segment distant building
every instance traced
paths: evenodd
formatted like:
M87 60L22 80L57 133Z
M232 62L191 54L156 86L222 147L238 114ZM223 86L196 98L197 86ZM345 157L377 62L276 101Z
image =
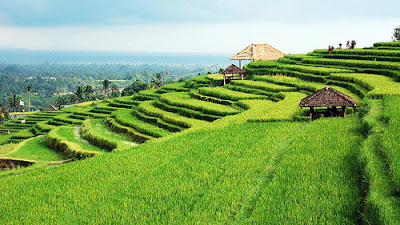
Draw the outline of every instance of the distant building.
M58 108L57 108L54 106L50 104L45 110L46 111L59 111Z

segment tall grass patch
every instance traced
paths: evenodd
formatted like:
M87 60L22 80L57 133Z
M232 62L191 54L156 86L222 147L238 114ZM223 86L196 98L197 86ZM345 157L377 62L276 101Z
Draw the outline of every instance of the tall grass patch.
M220 87L202 87L204 88L199 88L199 93L205 95L214 97L227 100L235 100L233 101L244 99L268 99L268 97L266 96L252 94L234 91L232 90Z
M356 73L351 73L349 74L332 74L330 78L334 79L353 82L358 84L368 89L369 91L367 94L368 97L381 98L385 95L393 95L400 94L400 83L396 82L392 79L388 77L379 75L372 74Z
M61 160L65 157L64 156L56 152L52 149L49 149L46 144L45 136L41 135L41 136L36 137L25 140L14 147L12 151L4 155L1 156L4 156L14 158L33 160L43 162L56 161Z
M188 93L181 93L177 92L179 93L168 93L161 96L160 99L161 101L166 103L170 105L188 108L208 114L218 115L223 116L235 114L239 112L238 110L226 105L223 105L191 98L190 94Z
M91 159L69 164L43 171L4 178L4 185L0 185L0 214L0 222L14 223L53 223L66 224L89 223L167 223L180 224L203 223L213 224L234 222L235 216L240 210L244 200L262 175L269 160L269 156L280 144L288 139L299 129L305 125L301 123L266 123L261 124L239 124L220 129L190 133L162 142L145 144L132 150L100 155Z
M359 146L363 139L357 131L360 126L359 118L354 117L321 119L309 124L307 129L295 138L283 154L280 162L274 170L274 178L266 184L265 188L255 206L253 213L244 221L248 223L267 224L301 224L305 223L318 224L358 224L358 212L361 202L361 194L358 188L360 177L360 167L358 162Z

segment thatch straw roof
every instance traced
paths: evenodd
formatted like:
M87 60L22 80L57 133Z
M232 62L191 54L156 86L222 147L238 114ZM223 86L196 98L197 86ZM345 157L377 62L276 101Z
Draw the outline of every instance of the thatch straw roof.
M242 69L233 64L231 65L222 72L222 74L242 74L246 72L247 71L245 71Z
M231 60L249 60L253 61L266 60L276 60L286 55L282 52L278 50L267 44L252 44L248 46L243 50L231 58Z
M352 107L356 106L356 101L352 98L345 94L335 89L328 86L307 97L301 100L300 104L298 104L302 107L324 107L341 106L345 106Z
M50 104L45 110L46 111L59 111L58 108L57 108L54 106Z

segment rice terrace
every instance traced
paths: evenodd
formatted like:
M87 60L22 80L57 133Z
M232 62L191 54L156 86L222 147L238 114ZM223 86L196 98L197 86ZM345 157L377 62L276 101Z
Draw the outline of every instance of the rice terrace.
M274 0L128 1L69 0L65 1L34 0L0 1L0 225L85 224L193 224L218 225L222 224L299 225L400 225L400 0L367 1L357 0L316 1Z
M242 80L241 68L233 65L220 74L209 74L196 76L186 81L167 84L157 89L144 90L134 95L108 99L51 112L43 111L8 121L0 126L0 167L0 224L111 224L115 223L226 224L400 224L400 42L379 42L368 48L350 49L318 49L304 55L285 55L275 60L254 61L244 66L245 75ZM253 55L255 46L237 54L242 57ZM268 44L260 47L275 51Z

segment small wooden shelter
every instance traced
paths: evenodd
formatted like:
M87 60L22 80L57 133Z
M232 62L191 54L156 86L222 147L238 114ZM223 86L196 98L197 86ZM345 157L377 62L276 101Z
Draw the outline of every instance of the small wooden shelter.
M356 101L352 98L345 94L331 87L328 86L301 100L299 105L302 107L310 107L310 122L320 117L324 117L326 116L330 117L335 116L341 116L346 117L346 107L356 107ZM317 112L314 111L314 107L327 107L325 113ZM336 107L342 107L342 111L340 113Z
M241 69L241 61L244 60L256 61L265 60L276 60L284 56L286 54L267 44L251 44L230 59L231 60L239 60L239 66Z
M225 85L231 81L229 80L234 80L234 74L239 74L241 76L241 80L245 79L244 78L244 73L245 75L246 71L240 68L233 64L232 64L222 72L224 81L224 85Z
M45 110L46 111L59 111L59 109L54 106L50 104Z

